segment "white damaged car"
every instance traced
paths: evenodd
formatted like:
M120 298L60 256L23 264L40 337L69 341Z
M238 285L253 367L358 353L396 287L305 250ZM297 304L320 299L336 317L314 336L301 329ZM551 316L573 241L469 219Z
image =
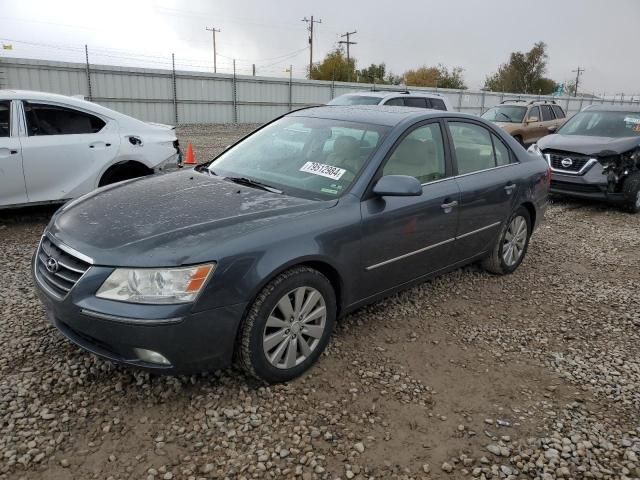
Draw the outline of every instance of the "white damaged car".
M174 168L181 164L181 154L174 127L142 121L79 98L33 91L0 90L0 208L61 202L80 196L101 186Z

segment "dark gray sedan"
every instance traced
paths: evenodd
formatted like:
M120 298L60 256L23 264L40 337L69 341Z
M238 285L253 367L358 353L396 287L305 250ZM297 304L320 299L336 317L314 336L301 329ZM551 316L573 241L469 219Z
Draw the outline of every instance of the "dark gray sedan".
M316 361L328 343L336 318L401 289L477 260L491 273L511 274L524 259L531 234L544 215L551 176L545 160L527 153L513 139L488 122L468 115L408 108L326 106L300 110L278 118L236 143L208 164L186 171L128 181L106 187L66 205L54 215L33 258L35 283L51 322L69 339L89 351L116 362L167 373L208 370L229 366L234 359L252 374L268 382L286 381L302 373Z

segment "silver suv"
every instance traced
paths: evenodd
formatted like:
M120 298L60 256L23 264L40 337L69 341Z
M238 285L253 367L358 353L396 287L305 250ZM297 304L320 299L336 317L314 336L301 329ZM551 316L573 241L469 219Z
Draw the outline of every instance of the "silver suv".
M450 111L451 107L446 97L437 93L429 92L421 92L405 90L372 90L341 95L330 101L327 105L373 105L404 106L418 108L427 108L445 111Z

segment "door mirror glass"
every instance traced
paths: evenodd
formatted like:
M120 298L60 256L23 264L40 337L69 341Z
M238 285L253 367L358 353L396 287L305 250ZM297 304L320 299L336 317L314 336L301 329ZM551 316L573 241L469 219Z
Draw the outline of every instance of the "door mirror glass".
M406 175L385 175L378 180L373 189L374 193L379 196L418 196L422 195L422 186L418 179L414 177Z

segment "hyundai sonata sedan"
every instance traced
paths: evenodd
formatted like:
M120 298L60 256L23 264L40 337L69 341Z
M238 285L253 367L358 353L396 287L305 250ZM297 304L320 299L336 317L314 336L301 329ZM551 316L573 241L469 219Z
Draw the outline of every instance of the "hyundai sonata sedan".
M531 235L546 209L550 172L544 159L529 154L501 129L470 115L397 107L363 106L326 106L297 110L268 123L195 170L133 180L107 186L67 204L55 214L44 233L33 259L35 283L50 320L70 341L95 354L115 362L165 373L204 371L225 367L236 361L249 373L267 382L287 381L301 374L317 360L328 343L336 319L361 306L465 264L478 261L493 274L509 274L523 261Z

